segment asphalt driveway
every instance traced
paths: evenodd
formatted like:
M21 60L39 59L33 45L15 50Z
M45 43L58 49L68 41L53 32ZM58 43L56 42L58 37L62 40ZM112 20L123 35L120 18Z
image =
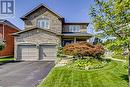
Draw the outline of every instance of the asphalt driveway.
M0 87L36 87L41 80L46 77L49 72L53 67L54 66L54 62L45 62L41 61L39 62L22 62L10 63L0 66Z

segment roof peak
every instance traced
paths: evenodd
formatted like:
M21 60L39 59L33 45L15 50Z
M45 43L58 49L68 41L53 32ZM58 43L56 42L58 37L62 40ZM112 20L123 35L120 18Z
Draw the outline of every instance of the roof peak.
M43 6L44 7L53 13L60 18L64 18L62 16L55 12L50 8L46 5L42 3L40 4L34 8L30 11L26 13L26 14L21 17L21 19L27 18L25 17L29 15L30 15L30 14L38 9Z

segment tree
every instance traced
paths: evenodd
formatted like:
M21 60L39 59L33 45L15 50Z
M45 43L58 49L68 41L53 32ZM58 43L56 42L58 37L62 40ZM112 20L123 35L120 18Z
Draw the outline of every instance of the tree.
M128 49L129 57L129 73L130 71L130 0L94 0L95 2L95 6L91 7L91 11L90 13L92 20L95 31L99 32L98 37L103 37L101 38L109 39L109 40L106 45L107 45L107 47L111 50L122 52L125 50L123 49ZM129 74L129 87L130 87L130 72Z

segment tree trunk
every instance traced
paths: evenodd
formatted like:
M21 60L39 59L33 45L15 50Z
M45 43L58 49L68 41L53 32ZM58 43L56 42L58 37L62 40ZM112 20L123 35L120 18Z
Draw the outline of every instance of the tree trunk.
M128 57L129 57L128 62L129 62L128 69L128 76L129 84L128 82L129 86L130 87L130 48L129 51L128 54L129 52Z

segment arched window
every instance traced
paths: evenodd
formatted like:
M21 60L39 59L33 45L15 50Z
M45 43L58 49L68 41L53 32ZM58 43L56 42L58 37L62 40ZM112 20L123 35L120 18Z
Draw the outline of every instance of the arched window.
M50 27L50 22L48 18L41 18L37 20L37 27L44 29L49 29Z

